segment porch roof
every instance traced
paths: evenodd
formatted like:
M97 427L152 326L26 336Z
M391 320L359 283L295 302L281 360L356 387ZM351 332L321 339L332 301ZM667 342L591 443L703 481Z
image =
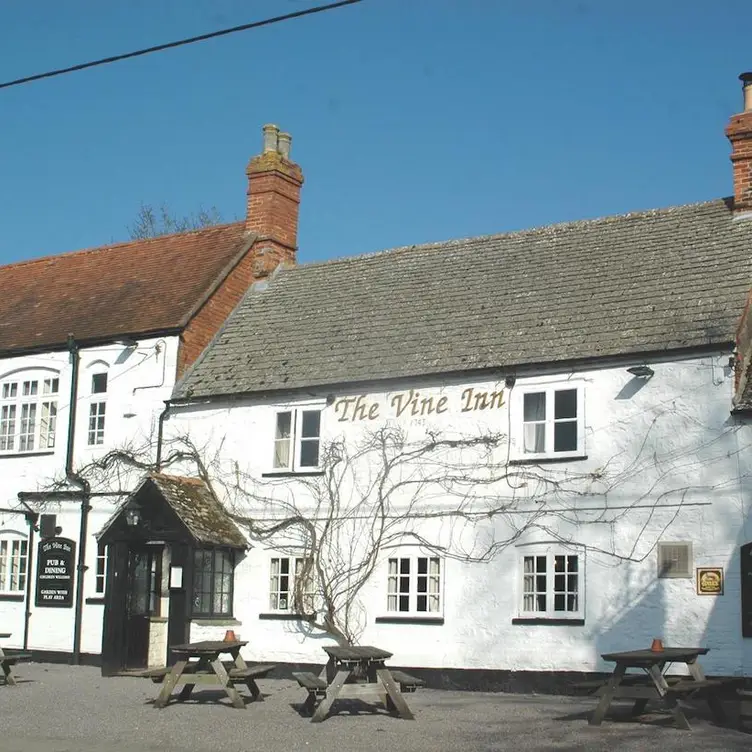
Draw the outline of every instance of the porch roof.
M246 539L208 486L200 479L181 476L174 476L158 473L151 473L148 479L152 481L195 539L201 544L229 546L245 548L247 544Z
M230 516L208 486L201 479L182 476L175 476L158 473L150 473L143 480L128 499L103 527L99 534L100 539L109 530L131 500L141 495L148 486L152 486L177 516L187 531L197 544L205 546L225 546L235 548L246 548L247 543L246 539Z

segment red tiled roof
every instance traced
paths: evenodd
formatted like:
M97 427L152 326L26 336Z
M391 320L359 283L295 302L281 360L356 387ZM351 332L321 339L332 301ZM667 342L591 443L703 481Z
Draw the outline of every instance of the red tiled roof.
M252 240L245 232L245 222L239 222L189 232L52 256L0 267L0 352L64 345L70 332L80 342L122 335L136 335L182 328L200 305L248 248Z

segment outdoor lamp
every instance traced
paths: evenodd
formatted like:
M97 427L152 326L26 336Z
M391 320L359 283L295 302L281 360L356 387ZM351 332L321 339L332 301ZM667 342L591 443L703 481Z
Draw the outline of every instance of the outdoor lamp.
M638 378L648 378L653 377L654 373L653 369L646 365L640 365L627 368L627 372Z

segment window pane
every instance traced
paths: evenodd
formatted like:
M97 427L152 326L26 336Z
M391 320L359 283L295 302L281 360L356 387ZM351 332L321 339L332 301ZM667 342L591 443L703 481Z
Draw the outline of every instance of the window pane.
M275 437L277 439L290 438L291 434L292 412L282 412L277 414L276 432Z
M281 439L279 440L275 440L273 466L275 468L288 468L290 464L290 439Z
M556 593L554 597L554 611L565 611L565 595L562 593Z
M565 422L558 422L554 424L554 451L558 452L563 451L576 451L578 438L577 433L577 421L567 421Z
M567 390L557 390L555 393L555 415L555 419L572 418L577 418L577 389L569 389Z
M302 416L302 423L301 434L302 438L318 438L320 434L320 411L316 410L314 411L303 411Z
M544 391L537 393L528 393L524 394L524 401L523 410L524 414L523 419L525 422L530 421L536 421L545 420L546 416L546 395Z
M417 611L421 612L425 612L427 609L427 596L423 595L417 595Z
M523 428L523 434L524 452L529 453L541 453L545 451L545 423L526 423Z
M108 373L100 373L92 375L92 394L104 393L107 391Z
M29 403L21 405L21 414L19 442L19 451L33 451L35 447L35 442L34 444L37 407L36 403Z
M301 441L300 450L300 463L301 467L317 467L319 463L319 439L305 439Z
M0 411L0 450L7 451L12 451L15 447L16 406L17 405L4 405Z

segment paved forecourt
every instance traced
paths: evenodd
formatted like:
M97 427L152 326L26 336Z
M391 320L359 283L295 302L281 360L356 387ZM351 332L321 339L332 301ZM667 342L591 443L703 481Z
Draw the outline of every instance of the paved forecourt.
M263 700L236 710L227 697L216 697L217 690L196 690L191 701L156 710L153 705L160 686L140 678L102 678L97 668L46 664L24 663L17 666L18 686L0 686L1 750L7 752L208 752L220 749L232 752L257 748L269 752L285 752L345 749L433 752L456 749L471 752L499 750L602 750L639 751L660 746L663 752L688 749L749 751L752 747L752 735L711 725L704 717L692 715L692 731L677 730L670 715L646 715L647 723L629 720L629 703L619 707L598 727L588 726L587 717L594 711L597 699L446 691L423 689L410 696L410 706L416 720L405 720L387 715L382 709L373 713L354 702L343 701L323 723L313 724L299 712L307 696L294 680L259 679Z

